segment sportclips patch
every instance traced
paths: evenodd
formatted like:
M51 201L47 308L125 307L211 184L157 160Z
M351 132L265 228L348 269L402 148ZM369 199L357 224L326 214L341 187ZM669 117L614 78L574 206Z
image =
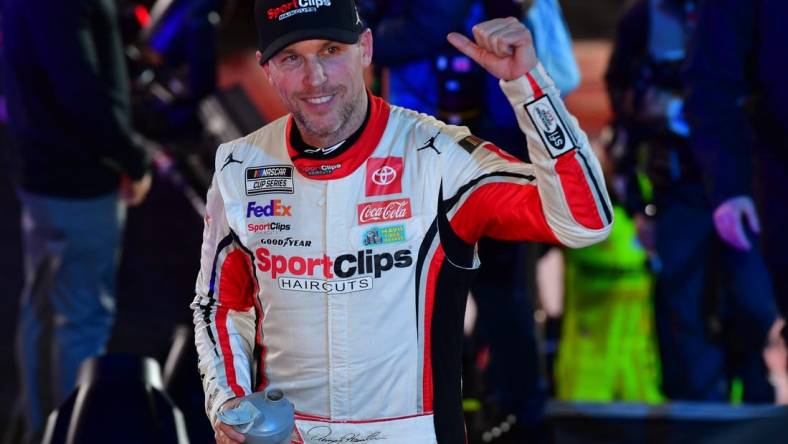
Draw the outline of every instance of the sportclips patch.
M286 193L291 194L294 192L293 177L293 167L289 165L273 165L275 166L254 167L245 169L245 175L246 193L248 196L272 193Z
M567 153L577 148L577 143L558 113L549 96L544 96L524 106L528 115L535 127L548 151L552 158L556 158Z

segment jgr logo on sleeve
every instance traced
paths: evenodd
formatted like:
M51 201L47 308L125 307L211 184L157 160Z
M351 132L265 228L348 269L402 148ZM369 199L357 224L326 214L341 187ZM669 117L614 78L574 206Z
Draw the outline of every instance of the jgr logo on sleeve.
M556 158L578 147L573 136L568 130L566 126L553 104L549 96L544 96L524 106L528 115L540 136L551 157Z
M284 193L291 194L294 192L293 179L293 167L288 165L276 165L271 166L247 168L245 172L246 190L246 194L250 196L255 195L271 193Z

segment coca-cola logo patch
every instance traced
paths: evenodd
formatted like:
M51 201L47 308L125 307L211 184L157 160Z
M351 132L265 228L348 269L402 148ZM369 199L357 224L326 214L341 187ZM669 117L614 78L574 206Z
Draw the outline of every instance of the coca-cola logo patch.
M376 202L370 202L361 204L357 206L358 214L358 221L359 225L394 221L408 219L412 216L411 210L410 199L405 198L399 199Z
M371 158L367 160L366 169L366 196L371 196L397 194L402 192L402 182L403 160L401 157L388 157L386 158Z

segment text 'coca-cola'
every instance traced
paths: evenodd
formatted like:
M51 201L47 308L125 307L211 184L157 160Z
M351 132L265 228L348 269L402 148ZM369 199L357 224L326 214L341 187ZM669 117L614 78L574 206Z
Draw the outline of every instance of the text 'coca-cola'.
M411 218L411 209L410 198L399 199L376 202L370 202L361 204L357 206L358 214L358 221L359 225L386 222Z

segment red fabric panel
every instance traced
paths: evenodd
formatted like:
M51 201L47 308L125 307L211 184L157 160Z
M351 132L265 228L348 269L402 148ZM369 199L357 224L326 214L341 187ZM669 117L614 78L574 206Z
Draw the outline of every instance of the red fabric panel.
M535 99L537 99L543 96L544 94L540 87L534 78L530 73L526 73L526 77L533 91L533 95Z
M560 157L557 161L555 167L556 171L559 175L564 193L572 214L576 221L586 228L593 229L602 229L604 225L596 203L584 172L576 157L576 150Z
M450 222L455 233L468 244L474 244L483 236L504 240L526 240L549 243L559 243L557 239L547 223L536 186L508 183L489 183L481 186L472 191Z
M216 325L228 384L237 396L244 396L244 390L238 385L234 367L234 360L227 327L227 317L230 310L247 311L253 307L253 301L256 284L251 275L251 261L248 255L241 250L232 250L226 257L222 264L219 284L216 292L218 296L219 304L216 317Z
M217 291L220 305L239 311L247 311L252 308L253 304L252 300L256 284L251 274L251 262L249 256L241 250L232 250L226 257L221 267L220 279Z
M433 411L434 407L434 394L431 359L431 326L434 307L437 282L439 273L445 258L445 253L442 246L439 245L430 263L427 276L425 300L424 333L423 382L423 394L424 412L429 413Z
M261 377L260 380L260 384L255 391L263 391L268 386L268 382L265 371L265 358L267 353L267 349L263 344L264 335L262 331L262 325L265 315L258 297L259 288L255 282L254 292L252 297L254 302L255 309L258 315L258 322L256 326L256 341L259 345L261 350L261 355L259 358L258 372Z
M229 308L225 306L219 306L217 309L216 320L216 324L222 356L224 357L224 364L226 377L228 385L236 396L244 396L246 392L238 385L234 365L234 360L227 327L227 317Z

